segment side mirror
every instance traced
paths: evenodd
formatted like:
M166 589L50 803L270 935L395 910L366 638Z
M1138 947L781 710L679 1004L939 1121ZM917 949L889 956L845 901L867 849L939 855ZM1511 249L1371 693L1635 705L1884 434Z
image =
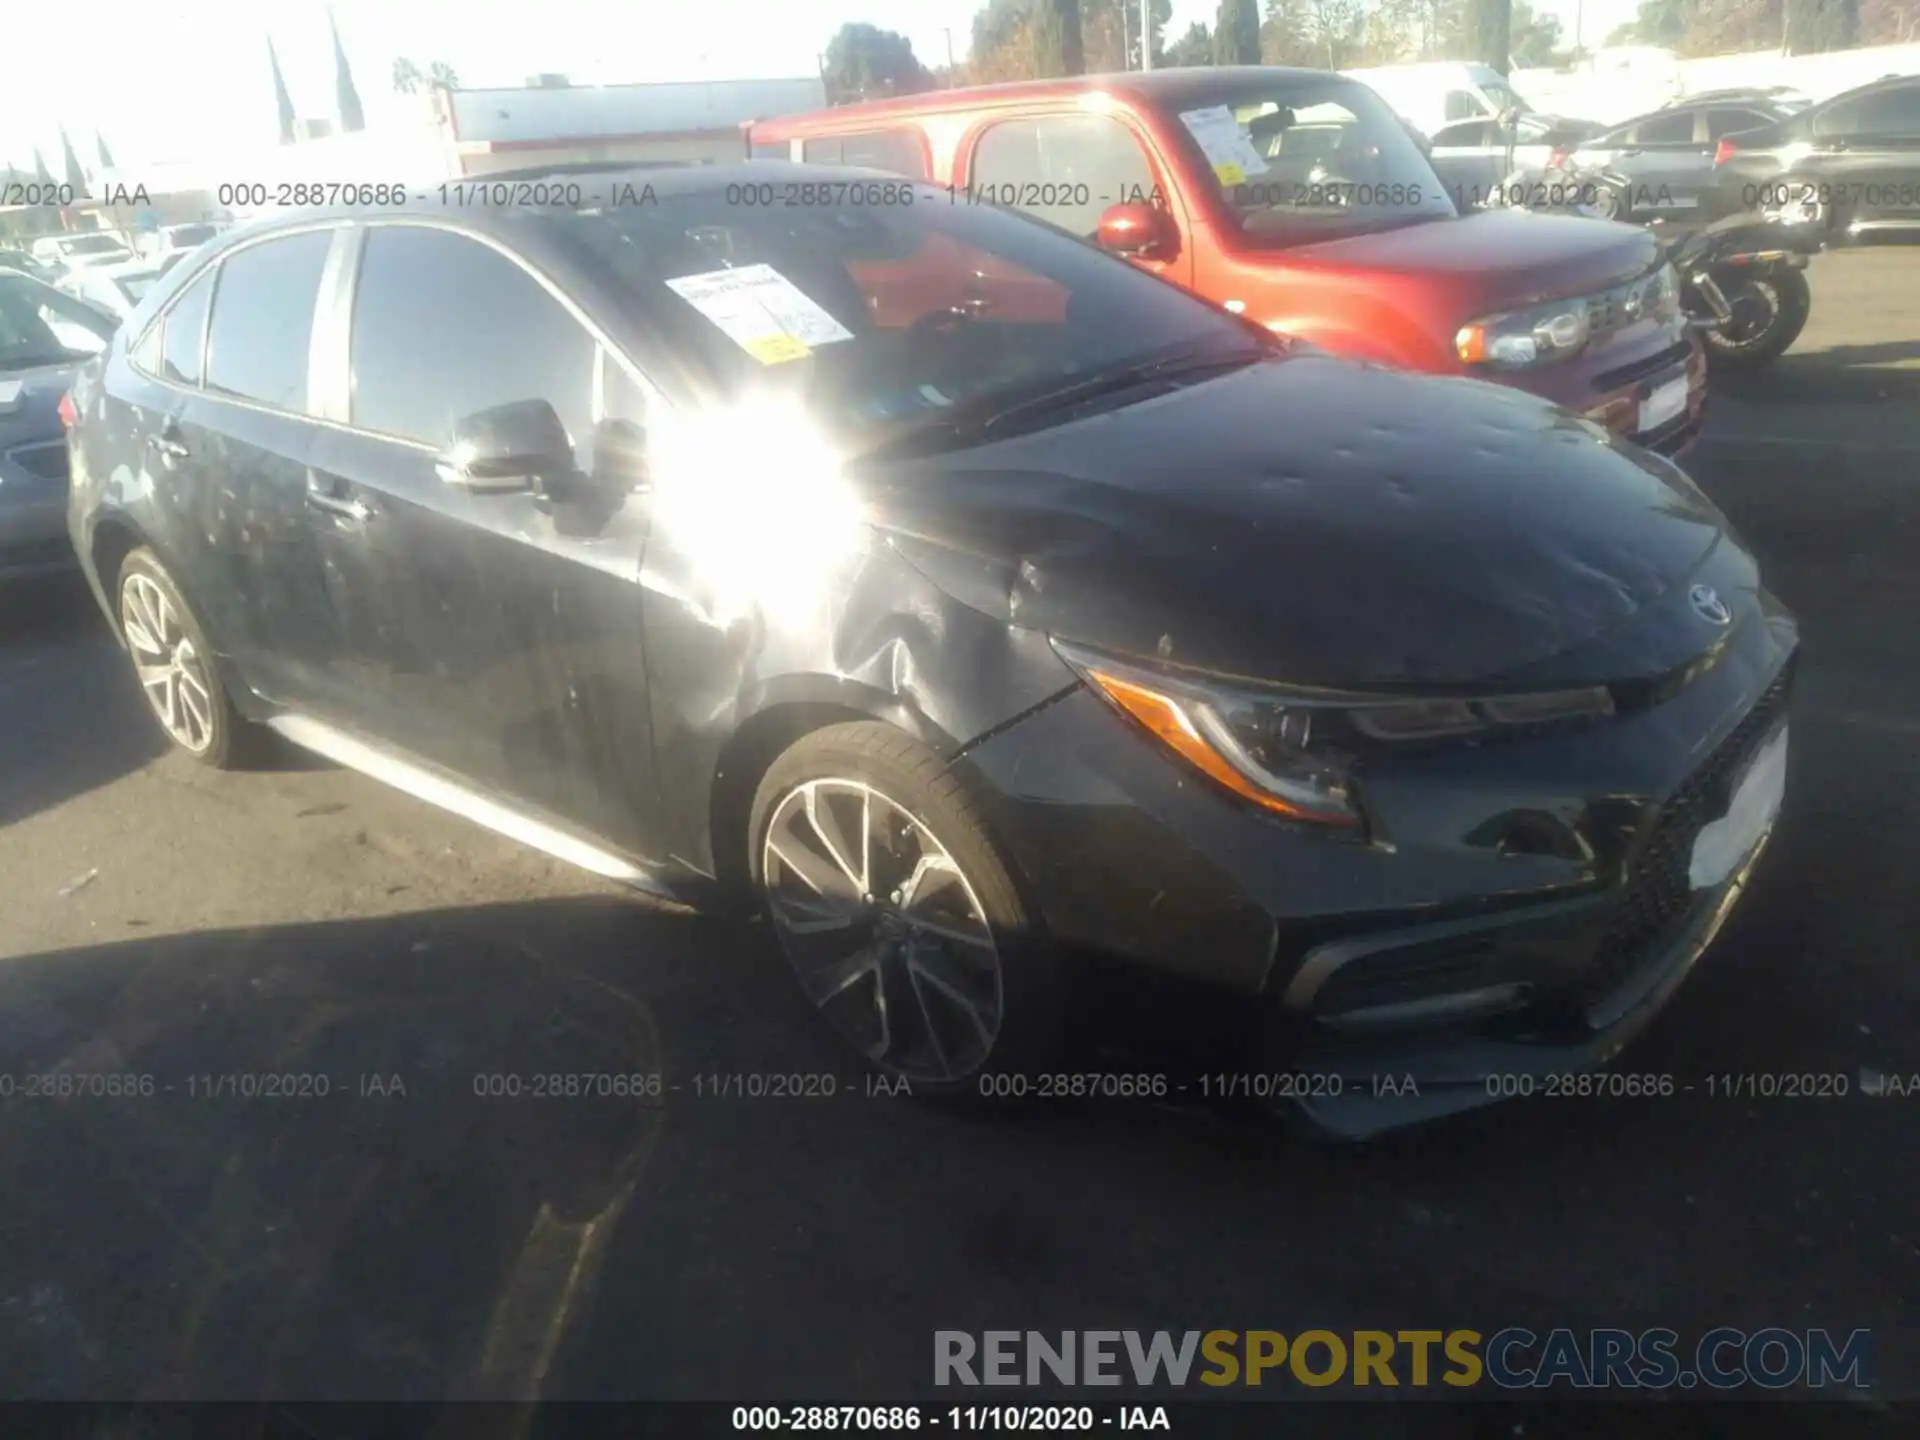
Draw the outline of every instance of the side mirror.
M1099 247L1113 254L1124 256L1146 255L1165 244L1169 237L1169 224L1164 213L1144 202L1130 201L1109 206L1100 216L1096 236Z
M564 427L549 402L533 399L494 407L455 421L452 443L435 467L444 483L477 492L543 492L548 484L574 472L574 452Z

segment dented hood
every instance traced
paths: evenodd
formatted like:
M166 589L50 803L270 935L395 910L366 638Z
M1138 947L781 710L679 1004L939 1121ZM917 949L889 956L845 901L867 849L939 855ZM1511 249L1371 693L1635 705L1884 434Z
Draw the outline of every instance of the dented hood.
M1522 392L1466 380L1425 377L1312 355L1277 361L1034 433L933 457L874 466L862 475L873 520L902 556L962 603L1061 639L1225 673L1307 684L1457 684L1551 672L1568 679L1570 654L1618 665L1619 646L1596 644L1658 612L1673 635L1645 649L1664 667L1701 638L1672 620L1674 598L1715 549L1741 557L1717 513L1669 463L1608 439L1599 428Z

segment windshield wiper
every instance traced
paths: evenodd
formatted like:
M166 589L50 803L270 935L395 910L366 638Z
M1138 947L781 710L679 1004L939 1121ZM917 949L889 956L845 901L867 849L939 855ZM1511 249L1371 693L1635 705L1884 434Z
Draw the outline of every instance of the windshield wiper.
M931 441L958 444L981 443L1017 423L1166 379L1189 379L1253 365L1282 352L1256 349L1232 353L1184 354L1128 365L1048 387L1009 400L1005 395L989 395L927 416L892 432L861 453L863 458L888 458L926 447Z
M1025 420L1071 408L1108 395L1117 394L1161 380L1186 379L1243 368L1270 357L1257 349L1229 354L1182 355L1101 372L1021 398L988 414L977 427L983 437Z

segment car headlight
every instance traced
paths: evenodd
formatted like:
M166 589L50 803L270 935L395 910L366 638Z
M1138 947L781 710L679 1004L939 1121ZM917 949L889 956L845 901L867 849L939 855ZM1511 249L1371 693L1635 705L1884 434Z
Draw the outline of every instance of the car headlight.
M1551 303L1520 312L1481 318L1460 328L1455 337L1459 359L1469 364L1486 364L1502 368L1521 368L1567 358L1585 346L1591 332L1588 300L1583 297Z
M1151 668L1055 640L1054 649L1092 688L1174 753L1235 794L1267 811L1296 820L1356 828L1364 821L1354 787L1354 768L1372 752L1416 742L1437 742L1514 729L1585 720L1613 713L1612 693L1605 687L1488 697L1386 698L1358 693L1265 686Z

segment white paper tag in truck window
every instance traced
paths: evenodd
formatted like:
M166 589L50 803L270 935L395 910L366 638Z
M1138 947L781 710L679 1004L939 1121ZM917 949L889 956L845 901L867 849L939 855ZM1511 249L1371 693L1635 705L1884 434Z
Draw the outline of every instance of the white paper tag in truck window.
M14 408L17 401L24 389L24 381L0 381L0 411Z
M1268 167L1246 132L1224 104L1181 113L1179 117L1202 150L1222 184L1232 186L1243 184L1251 176L1264 174Z
M667 280L666 284L762 364L774 364L807 357L815 347L855 338L835 318L770 265L757 264Z

